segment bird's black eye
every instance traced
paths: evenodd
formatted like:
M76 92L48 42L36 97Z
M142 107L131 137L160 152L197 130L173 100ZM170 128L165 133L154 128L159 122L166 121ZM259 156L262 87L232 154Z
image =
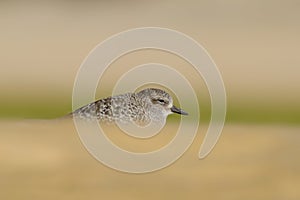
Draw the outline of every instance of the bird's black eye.
M152 101L154 104L160 104L164 105L168 104L168 101L165 100L160 98L153 98Z
M164 103L166 102L162 99L158 99L158 100L160 103Z

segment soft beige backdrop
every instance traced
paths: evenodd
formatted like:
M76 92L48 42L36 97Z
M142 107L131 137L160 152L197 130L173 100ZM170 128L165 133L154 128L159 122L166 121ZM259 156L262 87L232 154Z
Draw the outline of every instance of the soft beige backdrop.
M73 84L77 71L82 61L97 44L112 35L131 28L146 26L158 26L178 30L194 38L206 48L218 66L223 76L229 101L230 119L238 121L238 119L255 121L255 113L261 112L266 121L285 122L295 122L290 115L299 117L300 108L298 103L300 99L299 88L300 58L298 54L300 45L299 2L295 1L199 1L139 1L126 1L45 1L41 2L29 1L24 2L6 1L0 1L0 22L1 26L0 37L0 67L0 86L1 92L0 107L3 111L1 116L24 117L28 116L37 117L55 117L71 109L71 96ZM132 58L134 65L135 60L164 62L162 58L156 59L145 53ZM127 61L120 62L120 67L129 63L127 57ZM25 104L18 104L21 99ZM149 57L143 60L142 56Z

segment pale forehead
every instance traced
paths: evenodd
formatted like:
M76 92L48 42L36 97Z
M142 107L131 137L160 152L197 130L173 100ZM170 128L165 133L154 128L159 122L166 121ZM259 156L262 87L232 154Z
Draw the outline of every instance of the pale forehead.
M166 92L163 90L155 88L150 88L146 89L139 92L142 93L145 95L151 95L149 96L159 98L163 98L167 99L172 100L171 96Z

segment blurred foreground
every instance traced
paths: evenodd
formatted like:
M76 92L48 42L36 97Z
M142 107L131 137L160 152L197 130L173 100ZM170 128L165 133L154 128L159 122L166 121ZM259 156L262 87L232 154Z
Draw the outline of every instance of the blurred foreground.
M174 164L162 170L151 173L138 175L122 173L106 167L94 159L85 149L81 143L71 120L57 121L28 120L10 121L1 120L0 125L0 199L66 199L191 199L260 199L264 200L271 199L300 199L300 162L299 155L300 127L294 126L272 126L226 125L220 140L210 155L203 160L199 160L197 156L207 125L201 125L200 130L194 142L187 152ZM112 132L110 137L115 142L134 149L128 149L137 151L149 150L149 147L164 145L170 138L166 136L154 136L155 143L141 144L149 141L140 141L131 146L131 137L117 136ZM155 137L161 137L157 141Z

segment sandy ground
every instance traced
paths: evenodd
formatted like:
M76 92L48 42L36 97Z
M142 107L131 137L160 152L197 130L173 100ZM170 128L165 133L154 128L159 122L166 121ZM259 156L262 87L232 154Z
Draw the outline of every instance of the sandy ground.
M197 158L198 151L204 134L200 131L191 147L177 162L162 170L146 174L129 174L116 171L109 168L96 161L85 149L81 143L72 122L68 120L60 121L12 120L8 121L2 120L0 124L0 199L134 199L264 199L300 199L300 164L299 153L300 127L261 125L226 125L222 137L211 154L202 161ZM124 146L131 146L128 139L117 136L112 136L113 139L121 138ZM171 139L162 136L161 143ZM146 145L135 145L137 151ZM149 142L147 148L151 146L156 149L154 143Z

